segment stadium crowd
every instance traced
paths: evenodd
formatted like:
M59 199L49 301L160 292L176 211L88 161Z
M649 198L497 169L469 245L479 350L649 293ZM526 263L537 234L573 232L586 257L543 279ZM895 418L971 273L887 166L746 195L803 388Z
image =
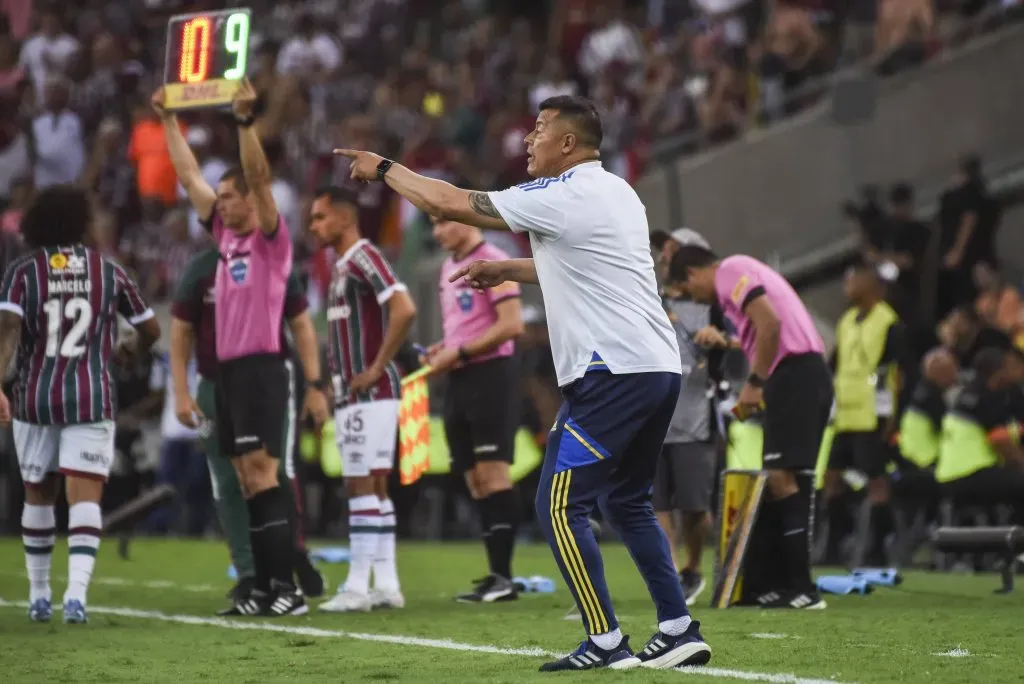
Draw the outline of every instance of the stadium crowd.
M304 228L313 189L328 182L359 191L361 232L394 258L401 273L423 252L437 249L424 216L382 184L352 185L346 161L330 154L336 145L381 151L420 173L476 188L504 187L527 180L523 137L531 130L537 104L553 94L587 94L596 102L606 132L601 152L605 167L629 180L640 176L657 142L687 136L693 149L734 138L751 128L785 116L815 100L804 85L844 64L868 57L884 74L921 62L957 36L965 21L1014 2L853 1L841 10L834 3L803 0L776 3L771 12L758 0L627 1L555 0L546 3L402 0L249 0L255 16L250 76L259 95L257 125L273 170L275 201L288 222L313 307L324 298L332 256L317 248ZM167 153L162 125L149 106L149 95L162 79L165 21L172 14L220 6L224 3L178 0L59 2L4 0L0 12L0 267L19 252L19 220L36 190L63 182L89 188L96 211L92 242L133 269L149 299L164 299L173 291L189 258L209 244L194 212L187 208ZM846 209L863 235L863 260L896 268L891 301L911 329L915 366L940 339L955 348L972 345L980 325L1020 339L1023 325L1020 290L1000 276L993 241L999 210L986 193L977 160L964 160L938 214L941 268L934 316L921 314L929 230L915 215L913 187L899 183L884 198L873 188ZM542 439L559 403L541 312L527 308L519 352L526 360L525 429ZM158 415L163 398L160 367L150 363L120 369L119 447L125 455L144 452L142 423ZM182 117L188 141L213 186L236 156L233 123L220 112L204 111ZM193 533L207 529L209 484L201 472L192 480L197 516L179 528ZM335 489L326 486L314 532L330 533L338 512ZM512 256L528 254L528 243L506 234L494 240Z

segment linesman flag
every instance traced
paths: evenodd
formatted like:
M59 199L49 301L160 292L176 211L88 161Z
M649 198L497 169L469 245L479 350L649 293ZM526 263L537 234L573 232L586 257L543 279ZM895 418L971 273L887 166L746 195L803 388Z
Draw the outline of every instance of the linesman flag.
M399 438L400 442L399 457L400 481L402 485L410 485L416 482L429 467L430 455L429 396L427 379L432 367L426 366L404 378L401 383L401 398L399 410Z

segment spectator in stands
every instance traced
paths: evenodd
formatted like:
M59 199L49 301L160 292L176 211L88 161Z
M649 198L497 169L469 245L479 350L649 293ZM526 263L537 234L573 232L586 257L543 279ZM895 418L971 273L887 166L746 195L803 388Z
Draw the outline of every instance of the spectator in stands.
M879 67L882 73L892 73L897 70L918 64L926 58L928 44L934 33L934 13L933 0L884 0L878 4L878 21L874 48L876 57L880 62Z
M13 235L20 238L20 230L21 218L31 202L33 195L32 181L27 177L22 177L14 180L11 185L10 203L0 215L0 232L6 235Z
M135 91L144 70L138 60L125 60L123 47L112 33L102 32L95 37L91 46L91 60L87 62L91 69L75 89L73 99L74 107L82 117L86 130L90 132L94 131L104 117L115 116L122 120L127 120L129 114L126 95Z
M628 70L635 69L641 65L644 57L643 47L639 33L636 27L628 23L623 16L621 0L602 0L594 5L592 12L592 29L584 40L578 56L579 70L590 82L592 88L596 85L597 79L614 62L618 62Z
M95 136L92 153L82 181L86 188L91 189L100 205L112 213L116 228L117 237L137 224L140 218L140 201L136 189L135 170L127 158L127 140L122 123L117 118L106 118L99 126Z
M18 179L32 177L33 171L31 164L30 148L28 136L21 129L16 118L16 112L0 97L0 205L10 200L14 183Z
M56 184L71 184L78 181L85 167L86 158L84 133L80 117L68 107L69 95L66 81L54 80L47 83L44 92L45 110L33 120L32 131L34 154L34 182L38 191Z
M18 58L17 46L12 37L0 35L0 99L13 104L21 101L23 88L29 84L29 76L23 65L19 63Z
M340 46L322 25L318 26L312 14L304 13L299 16L296 22L296 33L284 42L278 55L276 69L278 73L287 76L302 76L316 82L324 82L342 63L342 54Z
M816 60L823 56L825 45L824 37L816 25L811 11L800 2L777 2L767 25L764 41L765 53L761 60L762 117L767 120L779 119L787 113L786 91L800 83L817 67Z
M177 200L178 181L171 163L165 140L163 125L152 109L141 102L136 106L133 116L134 120L128 152L128 157L135 166L138 193L143 203L153 203L163 207L173 205ZM184 132L187 128L186 124L180 123Z
M982 260L997 268L999 264L995 249L995 234L999 218L998 206L988 193L979 157L969 156L960 161L953 185L941 196L939 213L941 268L938 297L938 316L943 316L953 307L973 301L975 294L972 276L974 266Z
M1008 282L1004 276L985 262L979 262L973 268L973 280L979 294L975 301L975 309L980 319L988 326L1006 333L1012 340L1016 340L1022 333L1022 324L1024 317L1024 309L1020 291Z
M63 77L72 57L78 52L79 46L78 40L64 30L61 14L55 4L41 9L39 23L39 31L23 43L20 59L20 63L28 71L37 95L43 93L48 82Z
M557 53L550 53L546 59L538 80L530 90L529 98L530 112L538 111L540 103L549 98L561 95L578 95L579 88L578 84L570 78L564 62Z

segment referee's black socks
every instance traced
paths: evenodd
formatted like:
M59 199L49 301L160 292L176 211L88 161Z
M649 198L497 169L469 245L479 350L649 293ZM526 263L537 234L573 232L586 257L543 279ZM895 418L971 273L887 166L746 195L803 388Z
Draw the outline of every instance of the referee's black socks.
M810 565L809 532L810 523L809 494L801 491L770 503L779 517L782 540L781 548L786 560L787 577L791 589L802 592L813 590L814 586L811 578Z
M479 502L484 532L483 534L490 570L494 574L511 579L511 564L516 534L521 517L520 504L516 491L512 488L493 493Z
M286 585L293 585L294 542L291 529L289 500L283 488L279 485L255 495L247 501L250 520L250 536L257 577L257 587L264 591L270 590L270 580L275 580Z

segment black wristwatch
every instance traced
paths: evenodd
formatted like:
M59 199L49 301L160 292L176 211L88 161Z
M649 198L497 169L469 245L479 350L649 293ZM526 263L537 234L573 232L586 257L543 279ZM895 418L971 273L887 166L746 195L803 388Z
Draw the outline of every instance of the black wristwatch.
M310 381L307 381L308 386L321 392L325 392L328 383L322 378Z
M461 362L466 363L471 360L471 356L465 347L460 347L458 351L458 357Z
M393 164L393 161L388 159L383 159L378 165L376 171L378 181L383 181L387 172L388 172Z
M241 117L235 116L235 122L238 127L243 128L247 128L252 126L255 122L255 117L251 114L245 117Z
M765 385L765 380L756 374L751 372L747 379L747 383L751 386L757 388L763 388Z

